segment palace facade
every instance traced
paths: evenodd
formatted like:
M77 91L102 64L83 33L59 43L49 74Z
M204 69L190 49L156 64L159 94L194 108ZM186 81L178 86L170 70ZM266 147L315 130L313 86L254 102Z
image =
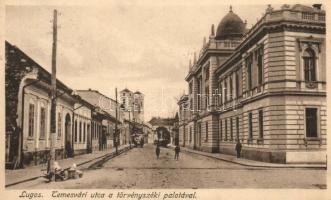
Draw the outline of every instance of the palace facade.
M326 123L326 68L325 11L321 9L321 5L308 6L296 4L296 5L283 5L280 9L276 10L269 5L263 17L251 28L247 30L246 23L230 9L229 13L222 19L215 32L213 25L208 41L204 39L203 46L198 56L194 56L193 63L190 62L188 74L185 79L188 83L188 95L184 95L178 103L179 107L179 141L182 146L208 152L217 152L235 155L235 145L239 139L243 146L242 153L244 158L268 162L283 163L326 163L326 140L327 136Z

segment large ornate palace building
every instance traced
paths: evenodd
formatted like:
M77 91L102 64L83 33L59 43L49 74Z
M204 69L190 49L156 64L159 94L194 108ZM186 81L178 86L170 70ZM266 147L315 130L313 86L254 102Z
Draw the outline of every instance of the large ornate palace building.
M193 64L190 61L189 71L185 79L188 83L188 95L184 95L178 103L179 107L179 141L180 145L203 151L235 154L235 145L238 140L242 143L243 148L242 153L245 158L269 162L286 163L326 162L326 87L325 12L320 5L306 6L297 4L292 6L284 5L278 10L268 7L263 17L250 29L246 29L246 24L232 10L220 21L215 33L213 25L208 41L204 40L203 46L198 56L194 56Z

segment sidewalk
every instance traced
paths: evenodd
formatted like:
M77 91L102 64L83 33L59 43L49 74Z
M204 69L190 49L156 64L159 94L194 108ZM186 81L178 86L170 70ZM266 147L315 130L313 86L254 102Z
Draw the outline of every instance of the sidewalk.
M254 167L277 168L315 168L326 169L328 165L324 164L290 164L270 163L252 160L241 158L237 158L236 156L218 153L211 153L205 152L189 149L185 147L180 147L182 151L196 154L204 156L221 160L227 162L238 164L243 166ZM171 144L170 148L175 148Z
M44 164L40 165L27 167L23 169L11 170L5 170L5 187L18 183L36 179L46 173L47 165ZM76 163L77 167L78 167L87 163L98 160L99 159L110 155L115 152L115 148L103 151L97 151L93 152L93 153L80 155L73 158L69 158L60 160L56 160L63 169L68 168L74 163ZM122 146L117 149L120 151L125 151L130 148L127 144Z

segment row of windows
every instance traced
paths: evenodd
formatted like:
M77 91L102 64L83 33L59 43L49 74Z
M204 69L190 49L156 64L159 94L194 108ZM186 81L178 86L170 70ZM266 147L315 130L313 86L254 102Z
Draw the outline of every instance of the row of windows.
M193 135L192 130L192 126L189 126L189 130L188 137L189 142L193 141L192 140L192 133ZM185 136L184 140L188 139L187 138L185 133L184 137ZM186 128L182 131L186 132Z
M79 142L85 142L86 140L86 135L89 133L90 129L90 125L85 123L80 122L79 125L79 136L78 138L77 130L78 128L77 121L75 121L74 134L74 139L76 143L79 139ZM35 126L35 108L34 104L29 104L29 117L28 121L29 125L28 128L28 134L29 138L34 136ZM40 109L40 117L39 130L40 138L45 138L46 132L46 110L43 106ZM58 112L57 129L58 137L62 137L62 114Z
M260 46L255 52L250 54L245 60L246 70L246 90L251 90L255 86L260 86L264 83L264 79L263 52L263 46ZM234 95L238 98L240 94L240 86L242 91L243 89L240 79L240 72L243 78L243 73L240 69L231 74L227 77L223 79L223 81L219 82L218 89L219 96L217 96L217 101L218 105L222 105L222 104L232 100ZM317 80L316 73L316 62L317 58L314 50L308 47L303 53L302 57L303 61L304 81L307 82L313 82ZM202 77L197 79L197 93L201 95L197 95L197 109L200 110L202 109L202 90L203 84ZM205 108L207 108L209 104L209 88L205 81L205 95L203 95L205 98ZM193 89L192 82L189 85L189 94L192 95ZM190 104L192 110L192 98L190 98ZM253 80L257 80L255 85L253 84ZM256 77L252 74L257 74L257 77Z
M29 115L28 122L28 135L29 137L33 137L34 136L35 126L35 105L33 104L29 104L29 112L28 117ZM41 138L45 138L46 132L46 109L43 107L40 108L39 129L39 137ZM57 126L58 130L57 129L58 135L58 137L61 137L62 133L62 114L60 113L58 113L58 122Z
M317 108L306 108L305 111L305 118L306 124L305 122L306 128L305 126L306 137L318 137L318 112ZM260 109L258 114L259 124L259 138L263 138L263 111L261 110ZM250 111L249 116L249 139L253 139L253 130L252 118L252 114Z
M90 125L85 123L79 122L79 127L77 121L78 120L75 120L74 135L74 141L77 142L81 143L81 142L85 143L86 142L86 138L87 134L91 133L90 132Z
M102 128L102 126L101 125L94 122L92 122L92 139L98 139L99 137L99 133L101 132Z
M220 120L219 129L219 140L223 140L227 141L229 139L231 141L233 141L233 122L232 118L230 118L231 122L230 120L230 138L228 138L228 119L225 119L224 122L224 126L225 134L223 137L223 120ZM237 132L239 129L239 127L237 127ZM238 121L238 118L237 119Z
M240 125L239 117L231 118L226 118L219 121L219 141L233 141L236 133L236 139L239 139ZM311 138L318 137L318 108L305 108L305 130L307 138ZM264 135L264 117L263 110L258 110L258 139L263 141ZM248 141L253 141L253 113L249 111L248 116ZM198 128L199 138L197 138L199 141L199 145L201 145L201 137L202 123L198 123ZM208 141L208 122L205 122L205 141ZM191 142L193 137L192 136L192 125L189 128L189 141ZM234 129L233 124L235 119L236 132L234 133Z
M306 108L305 111L306 125L305 130L306 128L306 137L318 137L318 112L317 108ZM264 119L263 110L259 110L258 113L258 131L259 135L258 139L263 139L264 137ZM223 120L220 120L219 132L220 136L220 140L223 140L223 122L224 120L224 129L225 133L224 136L224 140L227 141L228 139L228 119ZM253 140L253 116L252 112L248 112L248 140ZM236 137L238 140L239 136L239 131L240 127L239 122L239 117L236 117ZM233 118L230 118L230 141L234 140L233 139Z
M223 103L223 101L226 102L233 99L233 94L235 90L235 96L239 98L239 84L240 86L239 70L237 70L237 71L230 75L221 82L219 83L218 92L221 96L216 96L218 105L224 104ZM257 54L257 58L258 76L258 81L259 85L261 85L263 80L263 47L261 47ZM248 87L251 88L252 84L252 74L253 56L249 56L246 60L248 81ZM202 99L202 77L200 77L197 81L197 89L198 89L197 93L201 95L197 95L197 109L200 110L202 109L202 103L201 105ZM204 104L205 108L207 108L209 104L209 88L207 84L206 84L209 79L205 79L205 89L204 94L205 100ZM192 83L190 83L189 86L189 93L192 94ZM192 109L192 97L190 100L191 106ZM233 81L233 77L234 75L234 79ZM209 72L208 75L209 77Z
M233 128L234 130L233 124L234 118L227 118L223 120L220 120L219 123L219 140L220 140L229 141L227 140L233 141L234 139L234 133ZM259 110L258 112L259 118L258 117L259 129L259 139L263 139L264 135L264 131L263 122L264 121L263 116L263 110ZM248 115L248 140L252 140L253 138L253 117L252 112L249 112ZM239 136L240 124L239 117L236 117L235 119L236 133L236 140L240 139L239 138ZM230 122L230 127L228 127L228 122ZM224 130L224 134L223 132Z
M103 126L95 122L92 122L92 139L98 139L100 136L102 132L103 127L104 129L104 131L110 134L107 135L110 136L114 134L113 131L114 133L113 127L109 125L107 126Z
M239 83L240 85L239 76L239 70L235 72L234 71L235 83L233 80L233 75L231 74L228 79L226 79L223 81L219 83L219 86L218 91L220 95L217 100L218 105L222 105L224 103L222 102L227 102L233 100L233 91L235 91L235 96L238 98L239 96ZM229 82L229 86L228 88L228 84ZM235 90L234 89L235 86Z

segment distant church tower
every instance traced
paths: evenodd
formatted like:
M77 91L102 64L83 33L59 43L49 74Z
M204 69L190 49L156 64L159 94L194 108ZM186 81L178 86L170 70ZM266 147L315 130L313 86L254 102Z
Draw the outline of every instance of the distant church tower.
M124 110L124 118L127 120L134 121L140 123L142 123L144 120L144 96L141 92L137 91L133 93L133 92L126 88L125 90L120 91L120 101L122 105L122 109Z
M137 91L134 94L134 111L133 116L134 114L134 120L135 118L136 122L140 122L138 123L144 122L144 96L141 92Z

